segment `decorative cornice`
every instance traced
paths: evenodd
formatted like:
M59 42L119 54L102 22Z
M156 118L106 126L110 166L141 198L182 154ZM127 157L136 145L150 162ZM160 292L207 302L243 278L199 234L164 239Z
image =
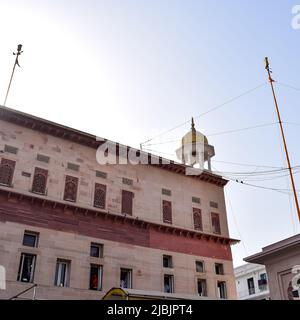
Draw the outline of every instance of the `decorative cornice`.
M104 143L111 143L116 146L116 151L118 156L120 149L129 151L129 149L138 153L144 154L142 155L149 158L149 165L183 175L186 175L186 169L191 168L191 167L185 165L162 157L159 157L150 153L146 152L105 139L98 140L96 136L65 126L28 114L6 107L0 106L0 119L17 125L41 132L42 133L66 140L92 148L96 149ZM205 170L200 175L189 175L189 177L214 184L221 187L225 186L229 181L220 176ZM154 162L150 159L155 159L157 164L153 164Z
M29 193L23 194L25 193L18 192L8 187L0 187L0 194L6 195L8 199L13 198L19 201L40 205L42 207L49 207L53 210L62 211L70 211L75 215L83 215L96 218L109 219L114 222L121 222L124 224L134 225L141 228L146 229L152 228L159 232L168 233L174 235L202 240L211 241L226 245L232 245L238 243L240 240L225 237L218 235L205 233L189 229L182 228L171 225L156 223L140 219L140 218L131 216L111 213L108 211L95 208L89 208L64 201L56 201L47 197Z

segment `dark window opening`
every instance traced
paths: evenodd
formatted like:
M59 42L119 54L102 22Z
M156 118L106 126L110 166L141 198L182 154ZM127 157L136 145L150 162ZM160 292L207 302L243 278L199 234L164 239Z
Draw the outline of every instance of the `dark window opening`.
M204 265L203 261L196 261L196 272L200 272L203 273L204 271Z
M172 203L169 201L163 200L162 207L163 205L163 222L166 223L170 223L171 225L172 221Z
M46 193L46 189L48 172L47 170L39 168L35 168L34 176L32 186L32 192L41 194L45 194Z
M198 279L197 281L197 285L198 295L201 296L207 296L207 287L206 280L204 279Z
M102 290L102 266L96 265L91 265L90 272L90 290L95 290L99 291Z
M221 233L220 221L219 214L215 213L211 213L212 228L212 232L216 234L221 234Z
M23 238L23 245L26 246L33 247L37 247L38 245L38 236L39 234L34 232L26 231L25 232Z
M253 278L249 278L248 280L247 278L247 282L249 295L255 294L255 293L254 279Z
M105 209L106 201L106 185L104 185L96 183L95 185L94 198L94 206L101 209Z
M64 199L64 200L69 201L76 202L78 183L78 178L70 176L66 176L65 184Z
M101 244L92 243L90 249L90 255L91 257L102 258L103 256L103 245Z
M165 255L163 257L163 267L166 268L173 268L172 257L173 256Z
M120 287L123 288L128 288L128 289L132 288L132 271L131 269L127 269L121 268L120 275Z
M22 253L21 255L19 267L18 276L18 281L31 283L33 282L35 266L36 256L31 254Z
M67 261L58 259L57 262L56 266L55 281L55 286L63 287L67 287L69 286L70 272L70 261Z
M200 231L202 231L203 230L202 221L201 209L197 208L193 208L193 213L194 229Z
M169 293L173 293L174 291L174 279L173 275L164 275L164 292Z
M133 200L134 194L132 192L124 190L122 190L122 209L121 209L123 214L125 214L132 215L133 204Z
M215 265L215 273L218 275L224 275L224 268L223 264L217 263Z
M16 162L11 160L2 158L1 160L0 169L0 184L6 185L7 186L11 186L13 178L15 167Z
M218 282L217 285L218 293L218 297L221 299L227 299L227 295L226 282Z

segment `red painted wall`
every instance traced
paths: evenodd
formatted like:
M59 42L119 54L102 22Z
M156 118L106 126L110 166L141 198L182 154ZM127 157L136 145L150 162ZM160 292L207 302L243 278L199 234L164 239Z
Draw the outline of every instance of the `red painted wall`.
M0 221L4 222L8 221L23 224L29 226L33 226L62 231L75 233L92 237L125 243L135 245L194 255L209 257L217 259L232 260L230 245L224 245L213 240L200 239L176 235L157 230L153 226L147 229L140 226L125 222L119 221L114 221L110 218L105 218L102 216L95 217L91 215L85 215L81 213L75 213L69 210L65 210L61 207L43 206L39 203L32 203L26 199L7 198L7 195L0 193ZM24 229L29 228L24 226Z

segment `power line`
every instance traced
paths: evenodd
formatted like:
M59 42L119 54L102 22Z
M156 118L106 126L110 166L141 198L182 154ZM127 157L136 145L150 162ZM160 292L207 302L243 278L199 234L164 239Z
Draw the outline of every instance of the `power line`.
M234 210L233 211L233 207L227 192L225 188L224 191L226 198L227 199L230 206L232 215L236 228L236 229L238 233L238 235L242 243L246 256L249 256L248 252L246 248L245 243L242 236L238 226Z
M285 87L298 91L300 91L300 88L298 88L294 86L280 82L275 81L277 82L276 83L284 87Z
M238 99L253 92L254 91L266 85L267 83L268 82L264 82L257 86L244 92L243 93L228 100L221 104L217 105L214 107L206 111L195 117L194 118L196 119L201 117L218 109L228 104L229 104ZM141 143L141 145L143 145L155 139L172 131L176 129L181 127L190 122L190 120L188 120L168 130L164 131Z
M271 123L260 124L258 125L252 126L236 129L224 131L206 135L208 137L220 135L227 134L244 131L258 128L265 127L277 124L277 122L273 122ZM145 144L146 147L149 146L166 144L176 142L182 141L178 139L175 140L172 140L161 142L149 144Z

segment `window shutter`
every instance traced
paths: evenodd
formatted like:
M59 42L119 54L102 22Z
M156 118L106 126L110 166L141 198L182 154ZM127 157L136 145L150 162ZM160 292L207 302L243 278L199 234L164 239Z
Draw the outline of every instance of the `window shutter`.
M122 213L125 214L132 215L133 201L134 194L132 192L124 190L122 190Z
M172 223L172 205L170 201L164 200L163 201L163 222L166 223Z
M95 185L94 198L94 206L98 208L105 209L106 199L106 185L104 185L96 183Z
M32 192L43 194L47 193L46 192L46 187L48 174L48 170L43 169L39 168L35 168L34 176L33 181L32 188Z
M211 213L212 227L212 229L213 233L218 234L222 233L221 232L220 221L219 214L215 213Z
M203 230L202 221L201 209L197 208L193 208L193 213L194 229L197 230L201 231Z
M68 201L72 201L74 202L76 201L78 185L78 178L70 176L67 175L66 177L64 195L64 200Z
M12 160L2 158L1 160L0 169L0 183L11 187L12 183L15 167L16 162Z

